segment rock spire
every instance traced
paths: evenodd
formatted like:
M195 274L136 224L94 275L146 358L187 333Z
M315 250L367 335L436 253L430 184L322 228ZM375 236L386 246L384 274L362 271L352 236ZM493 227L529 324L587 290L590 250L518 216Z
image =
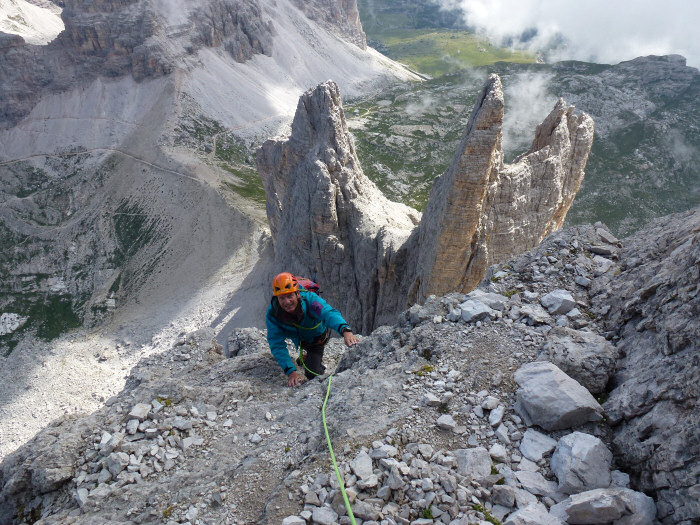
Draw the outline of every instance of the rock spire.
M436 181L423 217L413 209L389 201L363 173L344 119L339 91L334 82L328 81L301 96L289 139L267 141L258 152L258 168L267 190L267 211L275 247L276 268L299 272L317 272L317 279L355 328L364 332L391 320L411 303L423 301L428 295L471 291L482 278L488 266L537 245L543 237L560 227L582 181L593 138L593 121L587 114L576 115L561 99L537 130L531 149L510 165L504 165L502 147L504 96L499 76L491 74L477 100L459 148L448 170Z
M430 294L442 295L452 291L468 292L476 286L489 266L535 246L547 235L561 226L584 177L584 170L593 139L593 121L587 114L573 115L573 109L560 99L553 110L537 129L531 148L511 165L503 165L502 132L504 112L504 95L499 77L491 74L476 102L461 143L449 168L435 183L419 229L417 273L411 301L421 301Z
M386 267L387 255L400 247L418 223L421 215L407 206L389 201L363 173L345 120L338 87L334 82L328 81L305 93L299 101L290 136L288 140L267 140L257 154L257 166L267 193L267 213L275 248L275 266L299 273L315 273L324 291L335 304L342 304L356 330L370 330L373 326L380 284L389 272Z

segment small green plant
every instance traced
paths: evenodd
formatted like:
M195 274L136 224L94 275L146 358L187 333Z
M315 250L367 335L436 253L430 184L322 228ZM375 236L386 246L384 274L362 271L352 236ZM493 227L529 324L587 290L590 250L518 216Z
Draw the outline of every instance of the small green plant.
M291 448L289 445L287 445L284 450L286 454L287 453L290 452Z
M156 400L161 404L168 408L173 406L174 403L172 399L170 398L157 397Z
M483 513L486 521L495 525L502 525L500 521L491 514L490 511L480 504L473 504L472 507L475 511Z
M424 519L434 519L431 508L429 507L424 509L423 509L420 514L421 518Z
M445 414L449 413L448 403L441 403L437 408L438 412L442 413L440 414Z
M508 298L509 298L518 293L518 291L514 289L513 290L509 290L504 293L503 295L504 295Z
M162 514L164 518L170 518L172 515L174 510L174 506L172 505L170 505L162 511Z
M584 309L582 312L591 319L594 320L596 319L596 315L592 312Z
M415 372L416 375L420 377L430 374L434 369L434 367L430 365L423 365L423 367Z

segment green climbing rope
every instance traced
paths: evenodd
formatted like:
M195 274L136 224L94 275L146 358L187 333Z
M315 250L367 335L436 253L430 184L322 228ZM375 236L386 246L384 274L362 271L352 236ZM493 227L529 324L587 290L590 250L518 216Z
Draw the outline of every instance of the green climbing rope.
M326 394L322 408L322 420L328 447L334 469L348 514L352 525L357 525L345 490L343 479L339 471L333 450L326 422L325 410L331 387L332 374L330 374L328 378L328 385ZM306 370L315 376L322 375L312 371L306 367L305 361L303 357L303 351L300 344L299 347L299 360Z
M334 454L326 422L325 410L331 387L332 373L328 378L328 385L326 394L322 408L322 419L326 438L332 462L347 511L351 521L352 525L356 525L356 523L345 489L343 480L338 468Z

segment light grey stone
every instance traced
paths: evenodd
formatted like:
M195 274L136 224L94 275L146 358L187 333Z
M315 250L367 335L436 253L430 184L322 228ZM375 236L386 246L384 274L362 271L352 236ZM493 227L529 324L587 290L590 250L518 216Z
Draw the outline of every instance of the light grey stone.
M505 407L501 405L491 411L489 415L489 424L493 427L499 426L502 422L505 411Z
M88 500L88 490L84 488L78 488L76 492L76 496L75 497L77 505L82 508L87 502Z
M495 311L490 308L482 302L474 299L471 299L459 305L461 312L461 317L464 322L475 322L495 315Z
M576 302L569 292L563 289L556 289L551 292L543 296L540 300L541 304L546 308L551 315L562 315L567 313L575 307Z
M513 487L505 485L494 485L491 490L491 498L493 503L497 505L501 505L509 508L515 506L515 493L516 489Z
M538 472L520 471L516 471L515 476L521 484L524 489L533 494L537 495L548 496L557 493L557 485L555 482L547 480Z
M132 419L127 422L126 429L128 434L131 435L135 434L137 432L139 425L139 420L137 419Z
M556 513L560 515L563 509L567 517L567 523L574 525L580 525L613 522L617 525L640 525L654 523L656 515L656 506L651 498L643 494L629 489L619 488L607 488L605 489L597 489L573 495L557 505Z
M540 472L540 466L536 463L526 458L522 458L522 459L518 465L516 470L519 470L533 472Z
M357 455L353 461L351 461L350 466L355 475L360 479L368 479L372 476L373 472L372 467L372 460L368 453L363 450L361 450Z
M606 339L592 332L584 332L567 328L557 327L548 332L546 341L538 355L538 360L546 360L552 362L568 375L580 383L592 393L596 394L604 391L609 380L615 370L617 351Z
M356 501L354 505L352 505L353 514L359 518L365 521L370 520L376 520L379 516L379 511L372 505L363 501Z
M314 508L312 512L312 521L319 525L336 525L338 522L338 515L332 508L328 506L318 508Z
M282 520L282 525L306 525L306 521L302 518L299 516L288 516Z
M138 419L139 421L143 421L147 418L149 413L151 409L151 405L146 403L139 403L133 407L129 414L129 417Z
M424 401L427 406L435 407L440 405L441 403L440 398L439 398L430 392L427 392L424 396Z
M540 305L536 304L525 304L520 307L520 317L524 317L528 319L532 324L544 324L550 322L552 318Z
M583 276L579 275L575 277L574 281L576 284L585 288L589 288L591 284L591 280Z
M602 408L585 388L550 362L532 362L522 366L514 375L515 380L520 386L517 392L516 411L528 424L536 424L547 430L555 430L568 428L592 421L599 421L602 417Z
M439 417L436 423L438 427L444 430L452 431L456 429L457 424L451 415L447 414L443 414L443 415Z
M106 483L107 482L112 480L112 474L106 466L105 468L100 469L102 470L98 473L97 480L98 484Z
M107 466L109 470L113 477L116 477L120 472L126 468L129 464L130 459L128 454L121 452L114 452L107 457Z
M607 488L611 482L610 466L612 459L612 454L601 440L594 436L580 432L574 432L560 439L551 460L551 467L559 482L559 489L566 494L578 493L598 488Z
M173 419L173 427L179 430L185 431L193 428L192 422L191 420L181 416L178 416Z
M461 475L477 481L484 479L491 474L491 468L493 464L490 456L487 450L482 447L476 447L468 449L460 449L455 451L455 456L457 459L457 472Z
M564 525L564 523L556 517L550 515L544 505L537 503L533 503L509 515L503 523L503 525Z
M478 288L470 292L467 296L472 299L478 300L490 308L497 311L503 311L508 300L508 297L496 293L486 292Z
M534 462L537 462L541 460L543 456L554 450L557 444L556 440L546 435L531 428L528 428L523 435L519 449L523 456Z
M497 443L492 446L489 450L489 455L496 461L503 463L507 462L508 458L508 452L506 448L502 445Z
M611 487L628 488L630 487L630 478L629 474L622 472L618 470L613 470L611 473Z
M481 404L482 409L492 410L497 408L500 402L498 398L488 395Z

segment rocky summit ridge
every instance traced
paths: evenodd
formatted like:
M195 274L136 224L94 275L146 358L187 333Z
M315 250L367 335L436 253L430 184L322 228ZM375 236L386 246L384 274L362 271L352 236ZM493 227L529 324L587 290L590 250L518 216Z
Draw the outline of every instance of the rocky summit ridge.
M618 240L601 224L558 230L534 249L488 270L487 276L472 293L434 296L404 312L396 324L378 328L355 348L344 350L337 338L328 345L332 376L313 380L296 389L287 388L266 344L264 332L253 328L233 331L225 350L215 343L211 329L183 335L170 352L146 359L131 372L125 389L92 415L63 417L0 463L0 517L4 523L268 523L328 525L350 523L328 455L319 410L332 380L326 412L331 440L356 522L366 525L503 523L508 525L575 524L691 524L700 519L697 478L700 451L692 436L698 425L698 392L690 383L679 389L659 376L654 368L684 369L687 378L697 377L700 364L697 360L697 280L700 209L660 220L631 239ZM681 335L671 344L639 345L640 339L666 339L663 326ZM636 387L657 383L655 395L631 395ZM592 396L610 392L602 405ZM639 322L653 312L653 322Z
M301 96L289 139L268 139L257 153L257 168L265 184L268 216L275 248L275 266L316 275L319 283L343 283L327 292L333 303L342 304L349 321L362 333L391 320L411 303L422 302L431 294L442 295L451 291L468 292L481 280L488 266L536 245L543 237L560 227L582 181L593 138L593 120L585 114L577 115L562 99L538 128L530 149L509 165L503 163L502 136L504 97L499 76L491 74L478 98L449 169L435 181L425 213L388 201L362 171L343 113L339 89L332 81L324 83Z

